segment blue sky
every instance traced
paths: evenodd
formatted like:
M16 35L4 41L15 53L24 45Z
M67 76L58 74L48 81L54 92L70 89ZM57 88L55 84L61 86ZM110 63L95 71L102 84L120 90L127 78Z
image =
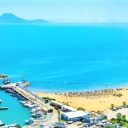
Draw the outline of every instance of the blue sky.
M83 22L88 23L107 22L111 23L115 22L119 23L121 22L128 23L128 0L0 0L0 14L8 12L16 14L18 16L29 19L33 19L38 18L45 19L50 21L63 22Z

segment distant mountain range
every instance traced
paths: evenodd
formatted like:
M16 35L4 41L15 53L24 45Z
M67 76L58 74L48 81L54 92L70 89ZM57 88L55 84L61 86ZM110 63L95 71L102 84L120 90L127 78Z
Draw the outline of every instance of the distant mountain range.
M48 21L40 19L30 20L24 19L14 15L15 14L8 13L6 13L0 16L0 24L41 24L48 23Z

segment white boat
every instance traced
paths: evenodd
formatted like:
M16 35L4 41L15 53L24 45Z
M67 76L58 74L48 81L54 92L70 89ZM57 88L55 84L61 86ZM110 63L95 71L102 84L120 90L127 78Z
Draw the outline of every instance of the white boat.
M0 103L2 103L2 100L0 98Z
M21 101L21 104L24 104L29 101Z
M31 113L40 111L41 109L37 107L37 108L30 109L32 110L30 111Z
M33 123L34 121L33 117L32 119L31 117L30 119L25 121L26 124L29 125Z
M0 127L5 125L0 119Z
M27 107L31 107L31 105L34 105L29 101L25 101L27 102L22 102L23 105Z
M33 104L28 106L32 109L38 107L37 105Z
M9 128L10 127L15 127L20 126L15 123L12 124L6 126Z

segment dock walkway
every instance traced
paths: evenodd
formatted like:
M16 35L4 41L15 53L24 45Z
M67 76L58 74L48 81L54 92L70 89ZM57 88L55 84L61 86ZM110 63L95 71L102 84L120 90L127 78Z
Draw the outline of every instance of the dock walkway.
M11 84L3 85L3 87L6 87L14 89L13 90L20 94L27 99L33 103L38 105L42 110L48 112L46 111L50 108L47 106L45 106L47 105L43 103L43 98L42 100L38 98L33 94L31 93L27 90L19 86L16 86L16 83L9 83Z
M45 122L41 121L36 121L33 125L35 124L35 126L43 123L44 124L46 125L44 126L48 126L48 125L53 123L57 121L58 121L58 114L56 110L54 110L54 108L52 106L46 105L41 97L39 97L33 93L21 86L16 86L16 83L10 83L6 85L1 86L4 88L10 88L12 89L24 97L28 100L35 104L39 107L40 107L41 110L47 112L49 109L53 109L52 117L51 118L46 120Z

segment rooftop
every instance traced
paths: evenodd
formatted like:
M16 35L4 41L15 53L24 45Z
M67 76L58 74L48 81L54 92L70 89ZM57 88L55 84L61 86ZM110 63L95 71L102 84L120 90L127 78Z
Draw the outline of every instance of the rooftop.
M66 105L63 105L62 108L73 111L76 111L76 109Z
M63 114L69 118L73 118L85 116L89 114L88 112L85 112L81 110L77 111L75 111L63 113Z

